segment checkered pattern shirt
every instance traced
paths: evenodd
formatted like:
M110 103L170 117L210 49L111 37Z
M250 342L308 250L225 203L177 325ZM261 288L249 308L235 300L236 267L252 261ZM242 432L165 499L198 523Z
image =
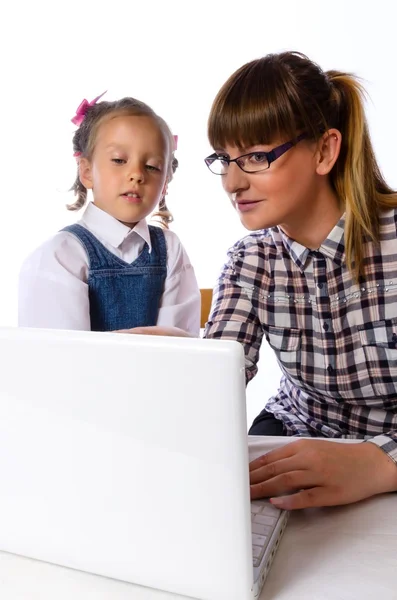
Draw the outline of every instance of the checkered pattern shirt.
M278 227L249 235L229 250L229 258L215 288L211 315L205 331L205 337L238 340L245 348L247 383L256 373L261 343L264 337L275 352L283 374L278 393L267 401L266 408L282 421L286 435L338 438L360 438L376 443L397 463L397 209L381 213L380 245L366 242L365 276L358 284L354 282L345 262L344 231L345 216L341 219L318 250L313 251L288 238Z

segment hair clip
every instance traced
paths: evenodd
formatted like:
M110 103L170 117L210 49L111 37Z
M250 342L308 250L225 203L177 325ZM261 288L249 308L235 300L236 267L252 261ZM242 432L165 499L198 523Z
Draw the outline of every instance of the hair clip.
M84 119L88 108L96 104L99 99L105 94L106 94L106 91L100 95L95 98L90 102L89 102L85 99L81 102L76 111L76 114L71 120L75 125L80 126Z

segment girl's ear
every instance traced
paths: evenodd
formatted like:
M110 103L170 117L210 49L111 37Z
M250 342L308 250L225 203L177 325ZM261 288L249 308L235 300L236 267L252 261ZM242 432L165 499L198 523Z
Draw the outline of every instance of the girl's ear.
M92 176L92 169L90 161L86 158L82 157L79 161L79 177L81 182L86 189L92 189L93 185Z

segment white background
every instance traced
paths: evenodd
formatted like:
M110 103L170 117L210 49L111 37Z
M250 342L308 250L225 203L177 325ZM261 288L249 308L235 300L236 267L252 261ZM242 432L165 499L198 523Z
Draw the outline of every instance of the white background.
M380 164L390 184L397 187L396 157L397 122L395 118L397 93L396 62L396 9L393 0L364 1L278 0L257 1L213 0L153 0L105 2L90 0L51 2L23 0L19 2L2 2L0 12L0 85L1 143L0 148L1 182L0 255L1 266L0 325L15 325L17 312L17 278L20 265L25 256L40 243L77 217L64 208L73 199L67 191L76 176L71 141L74 128L70 121L82 98L91 99L107 89L107 100L132 95L146 102L165 118L179 138L178 156L180 167L170 187L168 200L175 217L174 229L183 241L194 265L201 287L212 287L230 245L243 235L244 231L221 188L220 180L206 169L203 158L211 152L206 137L206 120L214 96L227 77L243 63L268 53L288 49L302 51L325 68L351 71L362 77L370 96L367 111L373 140ZM274 391L278 377L266 353L267 370L249 386L259 408L267 394Z

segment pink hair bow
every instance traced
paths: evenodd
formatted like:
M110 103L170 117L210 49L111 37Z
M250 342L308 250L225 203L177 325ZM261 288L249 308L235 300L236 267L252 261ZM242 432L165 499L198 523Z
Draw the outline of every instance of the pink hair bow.
M96 104L99 99L105 94L106 94L106 91L100 95L95 98L90 102L89 102L85 99L81 102L76 111L76 114L71 120L75 125L80 126L84 119L88 108Z

